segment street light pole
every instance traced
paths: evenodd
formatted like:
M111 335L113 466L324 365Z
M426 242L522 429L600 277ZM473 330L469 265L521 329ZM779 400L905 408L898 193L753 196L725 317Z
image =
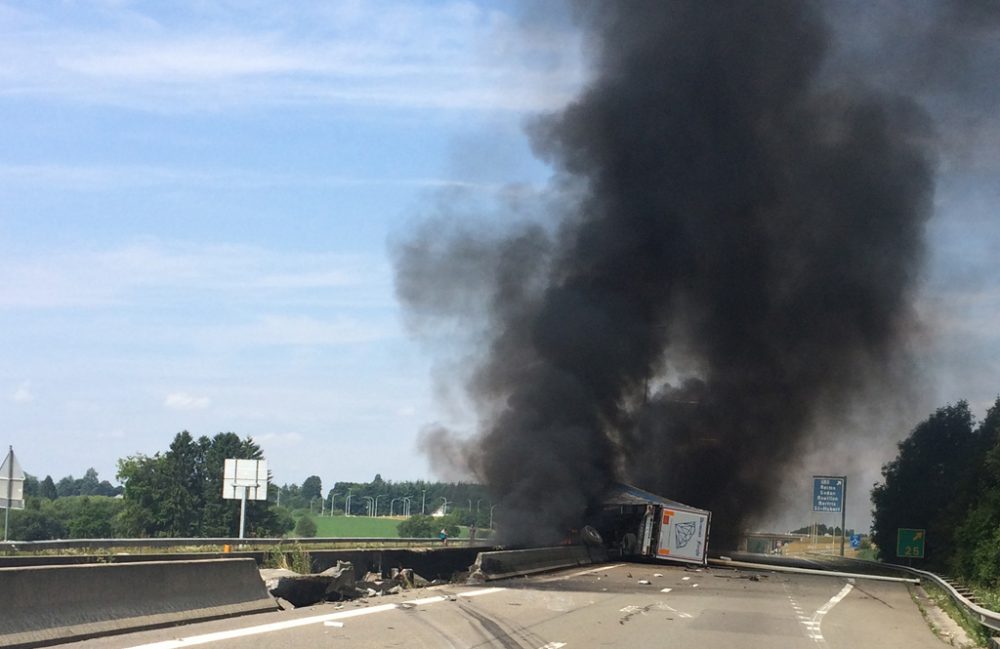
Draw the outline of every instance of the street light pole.
M490 520L489 524L491 531L493 528L493 513L494 509L499 505L492 505L489 511L490 517L489 521Z
M443 515L447 515L447 507L449 503L449 502L446 497L441 497L442 502L443 500L442 513Z
M377 517L378 515L378 499L382 497L387 497L390 495L388 494L382 494L380 495L376 495L375 497L374 516Z
M426 493L427 490L423 490L422 493L422 498L421 515L425 515Z
M368 501L368 516L371 517L374 510L373 504L375 499L369 496L362 496L363 500Z
M349 488L347 491L345 509L345 516L351 516L350 506L351 508L352 489Z

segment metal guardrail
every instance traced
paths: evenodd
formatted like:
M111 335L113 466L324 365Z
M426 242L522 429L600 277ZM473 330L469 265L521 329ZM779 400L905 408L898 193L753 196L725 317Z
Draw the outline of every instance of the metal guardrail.
M965 609L971 617L979 621L979 623L995 632L1000 632L1000 613L983 607L970 600L962 594L946 579L934 573L900 565L860 559L848 559L852 561L908 573L930 581L934 583L945 591L957 606Z
M957 605L967 610L984 626L996 632L1000 632L1000 613L985 608L973 602L959 592L949 581L931 572L902 566L897 567L902 570L930 580L943 589Z
M490 540L478 540L470 544L468 539L450 539L446 546L437 538L387 537L320 537L298 538L244 538L214 537L210 538L151 538L129 539L86 539L0 542L0 552L41 552L53 550L70 550L136 548L149 548L153 549L214 546L247 546L261 548L296 544L308 546L334 545L339 547L350 546L369 546L376 545L387 548L412 547L492 547Z

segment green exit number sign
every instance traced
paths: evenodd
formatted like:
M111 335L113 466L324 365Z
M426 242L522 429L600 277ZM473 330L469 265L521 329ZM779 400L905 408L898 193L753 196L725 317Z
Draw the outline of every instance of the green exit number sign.
M926 530L922 529L917 529L899 528L897 534L897 557L908 558L924 558Z

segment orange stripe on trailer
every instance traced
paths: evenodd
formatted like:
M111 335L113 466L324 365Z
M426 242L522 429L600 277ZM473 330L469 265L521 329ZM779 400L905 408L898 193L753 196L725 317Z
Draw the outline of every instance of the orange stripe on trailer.
M670 519L676 512L669 510L663 510L663 517L662 522L664 525L669 523Z
M663 555L669 555L671 550L662 548L658 550L658 554Z

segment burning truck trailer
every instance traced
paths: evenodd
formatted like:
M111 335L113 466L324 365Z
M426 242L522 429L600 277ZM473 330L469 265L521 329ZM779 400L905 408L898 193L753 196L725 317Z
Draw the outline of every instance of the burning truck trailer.
M705 565L707 561L707 551L712 512L680 503L626 484L618 484L611 489L601 503L601 509L587 521L598 533L610 556L624 559L641 557Z

